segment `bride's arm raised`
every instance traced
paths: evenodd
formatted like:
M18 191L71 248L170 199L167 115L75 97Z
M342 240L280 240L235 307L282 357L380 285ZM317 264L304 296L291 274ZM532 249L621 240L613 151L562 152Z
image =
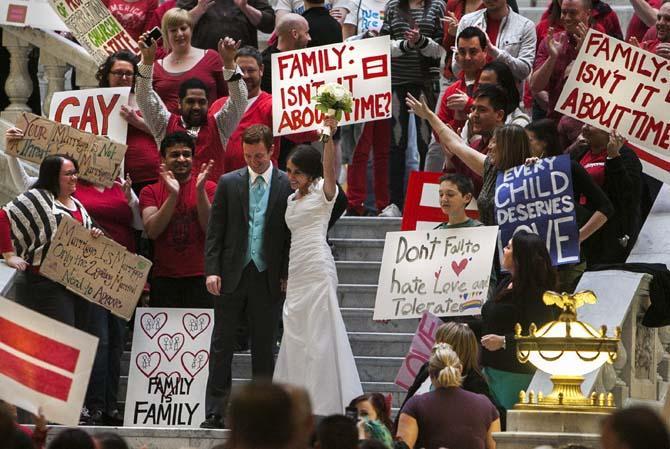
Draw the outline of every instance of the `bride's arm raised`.
M333 137L337 129L337 120L332 117L327 117L323 123L331 129L331 137L324 143L323 166L324 185L323 186L324 195L328 201L332 200L336 193L336 183L337 179L335 157L336 159Z
M418 100L409 93L406 99L407 106L419 117L427 120L438 137L440 142L447 151L460 159L472 170L483 177L485 155L470 147L462 140L460 136L444 123L440 119L424 102Z

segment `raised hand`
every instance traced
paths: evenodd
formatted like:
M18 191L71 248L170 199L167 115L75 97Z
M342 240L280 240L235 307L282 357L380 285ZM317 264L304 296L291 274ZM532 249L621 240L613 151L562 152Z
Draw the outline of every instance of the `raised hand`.
M208 163L203 163L201 166L200 171L197 176L196 184L196 188L200 191L204 191L205 189L206 181L213 166L214 161L210 159Z
M21 129L14 127L12 127L6 130L5 137L7 141L13 140L17 140L23 138L24 134L24 133Z
M126 179L121 182L121 186L127 201L130 205L130 203L132 199L132 181L129 174L127 173L125 178Z
M215 0L198 0L196 6L189 11L191 17L194 22L197 22L200 18L209 8L215 4Z
M230 69L234 69L234 62L235 56L240 45L240 41L236 41L230 37L226 37L219 40L218 45L218 51L221 58L223 62L225 68Z
M146 45L145 41L149 36L149 32L145 32L139 37L138 44L140 48L141 58L141 63L145 65L152 65L155 59L157 49L157 45L156 40L152 39L150 47Z
M180 186L178 182L171 171L166 169L166 166L163 164L161 164L159 170L159 175L165 184L167 188L169 193L173 195L178 195L180 190Z
M456 16L452 11L447 11L446 16L439 19L443 22L447 24L448 28L448 34L452 36L456 36L459 21Z
M452 110L461 111L465 109L467 105L469 99L468 95L462 92L458 92L453 94L447 98L447 107Z
M423 119L427 119L429 116L430 110L424 100L418 100L409 93L408 92L406 99L406 105L418 116Z
M331 136L335 134L336 131L338 126L338 122L337 119L331 116L326 116L323 123L324 125L329 127L331 132Z
M554 28L549 28L547 35L547 44L550 57L557 58L562 50L562 44L558 41L554 39Z
M662 42L657 45L656 50L656 54L661 57L663 58L670 59L670 43L666 42Z
M583 43L588 32L588 26L583 23L579 23L577 26L577 31L575 36L577 43L576 49L578 53L579 52Z
M404 36L411 46L415 46L418 42L421 37L421 34L418 28L416 29L411 29L405 32Z
M636 36L631 36L629 40L629 44L637 48L640 48L640 43Z
M612 130L609 135L609 140L607 146L607 157L611 158L615 158L620 155L620 151L625 141L624 137L619 134L616 130Z

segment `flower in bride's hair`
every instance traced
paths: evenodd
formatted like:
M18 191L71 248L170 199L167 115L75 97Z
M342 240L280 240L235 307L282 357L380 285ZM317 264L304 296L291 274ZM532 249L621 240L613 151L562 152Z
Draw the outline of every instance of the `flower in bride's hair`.
M432 352L435 352L439 350L448 349L452 349L451 345L447 344L449 343L440 342L439 343L435 343L433 347L432 348Z

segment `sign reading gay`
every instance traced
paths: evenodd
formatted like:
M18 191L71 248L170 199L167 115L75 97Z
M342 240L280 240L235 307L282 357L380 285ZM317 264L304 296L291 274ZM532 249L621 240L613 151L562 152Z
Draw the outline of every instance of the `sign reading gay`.
M49 112L49 119L64 124L69 125L81 131L88 132L96 135L105 136L116 142L126 144L128 122L121 115L121 106L129 103L130 87L119 87L117 88L104 88L57 92L53 94Z
M586 37L556 106L559 112L604 130L616 130L623 136L639 146L637 153L641 160L646 173L670 184L670 116L667 111L670 106L670 60L633 46L627 43L590 29Z
M381 37L278 53L272 55L273 135L278 136L319 129L324 118L323 114L315 109L316 103L312 100L321 84L337 82L352 93L354 101L353 113L345 114L340 124L359 123L391 117L391 105L390 38L386 36Z
M125 405L124 426L159 427L197 427L205 418L205 396L208 373L209 350L214 318L212 309L138 308L135 321L127 392Z
M554 265L573 263L579 261L579 235L573 198L572 180L569 155L563 155L538 160L535 164L518 166L498 173L495 194L495 213L500 235L498 239L499 253L502 258L502 249L517 231L524 230L537 234L544 239Z
M86 299L107 309L126 320L130 320L145 285L152 263L143 257L130 253L121 245L106 237L93 238L89 230L70 217L64 216L61 220L54 239L40 268L40 273Z
M440 318L428 312L424 312L421 318L416 332L412 340L410 348L401 366L394 382L394 383L407 391L410 387L423 364L429 360L435 340L437 328L443 323Z
M487 297L498 227L494 226L450 229L442 230L388 232L386 236L373 318L377 320L418 318L426 311L438 316L476 315L480 313L481 306Z

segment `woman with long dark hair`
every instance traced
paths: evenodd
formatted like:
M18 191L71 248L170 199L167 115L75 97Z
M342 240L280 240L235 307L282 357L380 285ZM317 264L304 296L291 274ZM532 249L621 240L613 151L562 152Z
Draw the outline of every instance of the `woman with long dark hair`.
M538 327L553 319L552 310L542 302L543 292L556 289L557 277L544 241L536 234L519 230L503 249L502 268L508 272L498 285L493 300L485 302L482 308L482 365L494 398L506 410L510 409L518 400L519 391L527 388L535 369L532 365L520 363L516 357L516 349L514 337L514 326L519 322L525 332L531 323L535 323Z

